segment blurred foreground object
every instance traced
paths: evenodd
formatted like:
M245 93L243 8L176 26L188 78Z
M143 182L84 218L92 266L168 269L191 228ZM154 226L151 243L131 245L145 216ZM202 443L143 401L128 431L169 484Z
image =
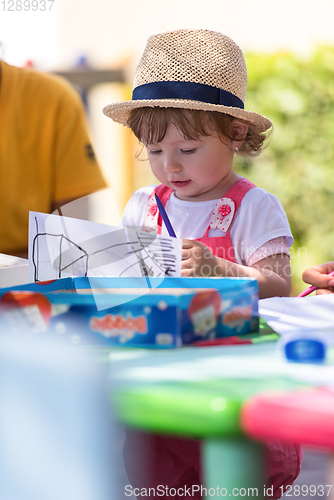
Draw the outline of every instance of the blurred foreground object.
M96 364L90 352L62 348L54 341L39 342L32 338L26 339L22 336L16 341L3 334L0 339L0 361L2 374L0 384L1 421L0 430L0 498L16 500L105 500L116 497L113 473L114 462L111 455L112 428L106 386L106 364ZM5 333L3 323L0 332Z

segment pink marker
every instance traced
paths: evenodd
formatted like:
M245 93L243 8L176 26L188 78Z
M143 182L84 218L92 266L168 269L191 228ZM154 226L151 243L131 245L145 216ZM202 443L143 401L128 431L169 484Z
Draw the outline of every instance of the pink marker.
M315 286L311 286L305 290L300 294L299 293L298 297L303 297L308 295L314 291L318 289L319 288ZM328 276L334 276L334 271L330 273L329 272Z

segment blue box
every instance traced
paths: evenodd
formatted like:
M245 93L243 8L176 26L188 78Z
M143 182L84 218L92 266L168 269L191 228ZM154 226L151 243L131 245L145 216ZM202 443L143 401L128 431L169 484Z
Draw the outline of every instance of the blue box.
M191 344L197 341L242 334L258 331L258 293L257 280L250 278L181 278L168 277L164 278L63 278L47 284L34 284L0 290L0 307L5 292L21 291L42 293L49 300L51 315L45 330L50 334L62 337L68 343L81 345L106 347L111 346L151 347L168 348Z

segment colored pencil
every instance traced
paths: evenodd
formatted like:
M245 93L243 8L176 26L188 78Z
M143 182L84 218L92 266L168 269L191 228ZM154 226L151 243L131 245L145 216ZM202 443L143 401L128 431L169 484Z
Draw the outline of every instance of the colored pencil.
M303 297L308 295L314 291L318 289L319 288L315 286L311 286L305 290L300 294L299 293L298 297ZM328 276L334 276L334 271L330 273L329 272Z
M159 211L164 222L166 226L169 236L174 237L176 237L176 235L168 217L164 207L162 203L157 194L155 194L156 201Z

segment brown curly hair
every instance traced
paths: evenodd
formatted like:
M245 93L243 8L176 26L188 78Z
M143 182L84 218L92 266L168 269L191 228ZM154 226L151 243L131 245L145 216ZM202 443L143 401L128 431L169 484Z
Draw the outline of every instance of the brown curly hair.
M239 150L239 155L246 157L257 156L265 146L265 141L271 136L271 129L266 132L260 132L254 124L245 121L249 126L246 136L242 137L232 132L231 121L237 119L227 114L213 111L194 110L192 109L153 107L141 107L131 111L127 124L139 141L146 145L161 142L165 136L169 124L172 123L186 139L195 140L200 138L200 136L208 136L215 132L224 143L227 137L232 140L245 140Z

